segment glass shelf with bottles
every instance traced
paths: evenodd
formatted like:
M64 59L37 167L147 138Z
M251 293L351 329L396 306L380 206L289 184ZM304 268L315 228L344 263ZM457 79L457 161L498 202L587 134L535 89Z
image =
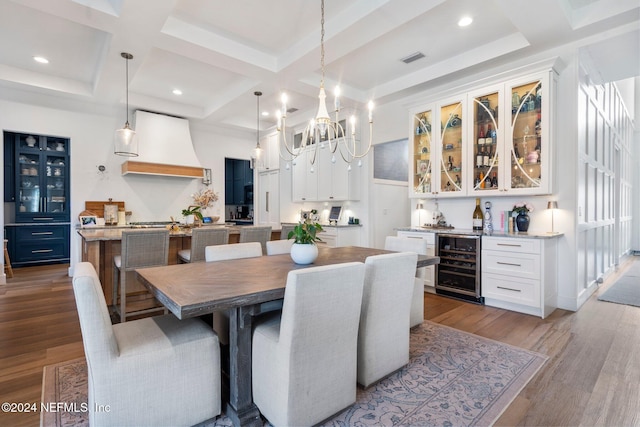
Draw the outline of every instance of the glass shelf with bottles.
M482 192L499 189L499 162L502 143L498 144L498 137L502 138L500 117L501 91L497 89L485 91L479 96L470 95L474 120L473 127L474 144L472 160L473 168L473 190Z
M431 194L432 183L431 174L432 169L433 153L432 123L433 119L431 110L419 112L413 115L412 123L413 133L413 141L412 146L414 170L412 175L413 179L412 189L414 194L420 195L425 194Z
M542 164L544 157L544 151L542 145L542 114L543 82L540 80L512 87L511 92L512 101L511 118L512 127L511 132L511 174L509 184L509 189L540 188L542 181Z
M439 110L440 116L440 139L441 143L440 162L439 161L440 171L439 190L438 194L445 193L452 195L464 192L464 183L462 179L464 168L463 157L463 124L464 114L462 101L456 101L441 106Z

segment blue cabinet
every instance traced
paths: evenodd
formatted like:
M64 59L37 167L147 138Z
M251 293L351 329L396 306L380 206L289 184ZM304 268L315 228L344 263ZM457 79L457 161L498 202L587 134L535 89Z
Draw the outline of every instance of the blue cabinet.
M62 224L30 225L27 224L23 225L14 225L5 227L5 235L8 240L8 250L10 254L12 266L19 267L56 262L69 262L70 258L69 242L70 224Z

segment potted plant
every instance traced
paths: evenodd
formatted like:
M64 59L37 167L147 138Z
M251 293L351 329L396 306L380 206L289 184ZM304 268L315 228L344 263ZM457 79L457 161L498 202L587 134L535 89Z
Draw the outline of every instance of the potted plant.
M298 223L288 235L288 239L295 239L291 249L291 259L297 264L311 264L317 258L318 250L315 242L322 241L316 234L324 230L319 223L306 220L306 221Z
M192 225L195 223L195 219L196 217L201 221L203 220L203 216L201 212L200 211L201 207L199 206L194 206L192 205L187 208L182 210L182 214L185 218L185 221L187 225Z

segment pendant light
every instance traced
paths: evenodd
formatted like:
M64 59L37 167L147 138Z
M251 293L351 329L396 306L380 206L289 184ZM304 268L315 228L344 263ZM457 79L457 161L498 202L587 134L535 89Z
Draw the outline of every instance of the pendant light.
M263 92L257 91L253 93L255 94L257 101L257 114L256 137L256 146L254 150L255 165L258 169L262 169L262 161L263 151L260 145L260 133L259 135L260 127L259 122L260 116L259 99Z
M132 54L123 51L120 56L125 59L126 63L126 121L124 127L115 131L114 148L114 153L121 156L134 157L138 157L138 142L136 132L130 127L129 120L129 102L128 98L129 92L128 85L129 81L128 72L128 61L134 58Z

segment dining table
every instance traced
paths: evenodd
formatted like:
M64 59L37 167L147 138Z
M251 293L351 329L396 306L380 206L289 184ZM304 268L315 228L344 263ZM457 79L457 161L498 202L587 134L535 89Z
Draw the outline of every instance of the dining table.
M331 248L319 246L317 259L311 264L305 265L294 264L289 254L210 262L201 262L136 269L138 278L156 298L179 319L196 317L222 310L229 312L229 393L224 412L236 426L262 426L260 413L252 399L252 324L255 317L261 314L265 302L283 299L288 273L293 270L349 262L365 262L366 257L393 252L387 250L352 246ZM439 263L439 256L419 255L417 267L425 267Z

